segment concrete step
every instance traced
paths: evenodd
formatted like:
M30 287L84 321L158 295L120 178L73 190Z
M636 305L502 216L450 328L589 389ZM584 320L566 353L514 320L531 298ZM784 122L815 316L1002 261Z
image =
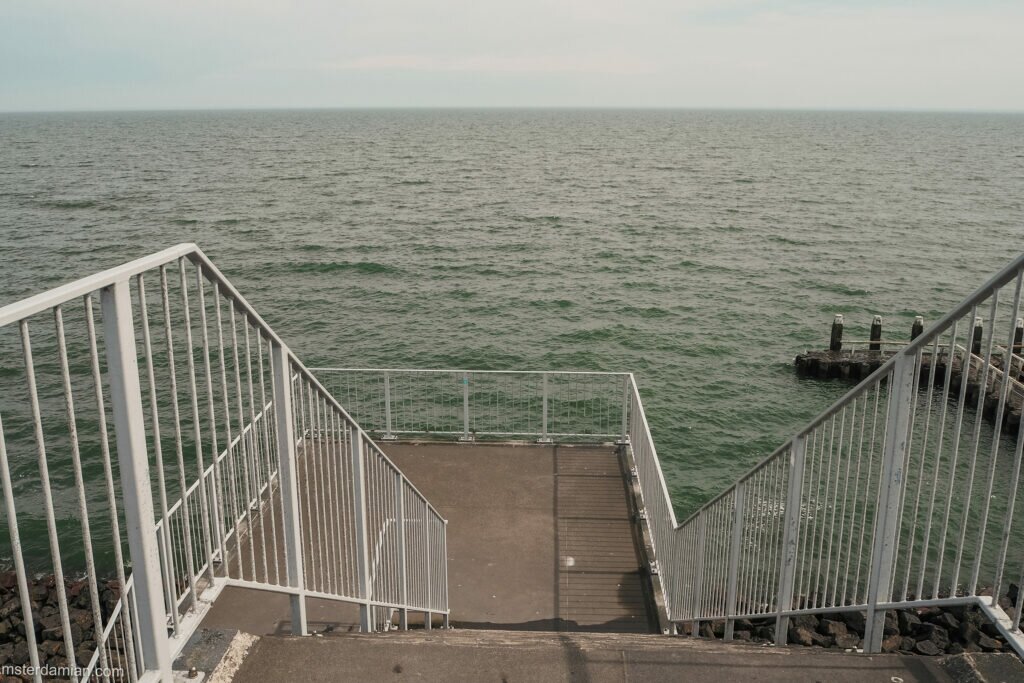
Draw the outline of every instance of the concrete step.
M1013 655L965 655L930 658L900 655L866 655L797 647L784 648L644 634L563 633L468 630L437 630L366 634L341 634L300 638L267 635L254 643L232 679L239 682L274 680L331 681L499 681L505 683L524 681L822 681L850 682L883 681L990 682L1024 680L1024 665Z

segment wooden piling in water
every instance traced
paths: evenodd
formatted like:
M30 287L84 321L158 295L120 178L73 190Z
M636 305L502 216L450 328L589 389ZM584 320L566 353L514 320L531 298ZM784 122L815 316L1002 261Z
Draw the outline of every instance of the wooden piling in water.
M927 349L921 356L919 386L926 388L930 377L934 377L936 386L942 386L947 372L952 373L950 378L951 392L954 396L966 380L966 399L969 405L974 405L980 393L984 391L983 414L989 420L995 420L1000 397L1003 354L993 354L985 387L981 386L981 367L986 361L981 355L984 332L984 322L980 317L975 319L971 342L972 358L968 368L963 368L963 352L942 349L933 357ZM822 379L845 379L858 381L869 376L896 352L896 345L891 352L882 350L881 329L881 316L874 316L867 350L842 350L843 315L835 315L828 351L808 351L795 357L793 366L800 375ZM1024 408L1024 390L1018 384L1007 393L1002 428L1012 432L1020 425ZM1013 342L1014 352L1019 353L1024 346L1024 319L1017 319ZM922 316L916 316L910 332L910 340L915 339L923 333L924 323ZM1018 363L1010 366L1011 377L1018 382L1024 381L1024 370Z
M922 316L916 316L913 324L911 329L910 338L911 342L923 333L924 325L924 320Z
M844 322L843 314L836 314L832 326L830 344L830 351L837 352L841 351L842 347L842 341Z
M983 335L983 319L980 317L976 317L974 323L972 342L972 353L976 355L981 355L981 347Z
M870 342L881 342L882 324L882 319L880 315L875 315L870 330ZM869 351L881 351L881 343L872 343L869 347Z

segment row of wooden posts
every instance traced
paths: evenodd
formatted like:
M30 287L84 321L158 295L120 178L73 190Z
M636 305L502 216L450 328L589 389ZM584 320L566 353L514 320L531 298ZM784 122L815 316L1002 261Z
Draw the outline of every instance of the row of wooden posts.
M836 314L832 325L829 351L836 352L842 351L844 326L844 315ZM881 351L883 343L894 343L882 341L882 319L881 315L874 315L870 329L869 344L869 351ZM982 317L975 317L972 335L972 353L976 355L981 354L984 325ZM1019 354L1024 346L1024 318L1018 318L1016 322L1013 343L1014 352ZM916 316L911 328L909 340L912 341L924 332L924 317Z

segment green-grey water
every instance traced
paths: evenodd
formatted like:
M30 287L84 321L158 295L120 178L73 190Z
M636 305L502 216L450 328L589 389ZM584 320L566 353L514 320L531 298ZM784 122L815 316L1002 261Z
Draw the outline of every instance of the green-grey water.
M198 243L307 364L359 367L464 367L486 369L626 370L636 372L677 512L685 515L770 451L847 389L845 383L797 379L790 366L794 353L824 345L833 313L845 313L849 336L865 336L872 314L881 314L893 336L907 334L914 314L932 321L1020 250L1024 185L1024 116L978 114L661 111L366 110L348 111L0 114L0 305L185 240Z

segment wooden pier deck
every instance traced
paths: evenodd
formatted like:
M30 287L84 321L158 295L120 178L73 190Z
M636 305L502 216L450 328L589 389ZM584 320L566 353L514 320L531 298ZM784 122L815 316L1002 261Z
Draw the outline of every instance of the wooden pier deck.
M643 562L627 472L615 447L517 444L384 442L382 448L448 521L449 596L453 628L578 632L656 632L657 620L652 590ZM251 588L227 587L214 604L202 625L211 628L239 628L258 635L287 633L291 626L288 596ZM308 600L310 629L352 632L358 623L357 606L324 600ZM240 558L248 556L247 535L243 536ZM258 545L260 520L254 523ZM279 511L279 499L270 503Z

